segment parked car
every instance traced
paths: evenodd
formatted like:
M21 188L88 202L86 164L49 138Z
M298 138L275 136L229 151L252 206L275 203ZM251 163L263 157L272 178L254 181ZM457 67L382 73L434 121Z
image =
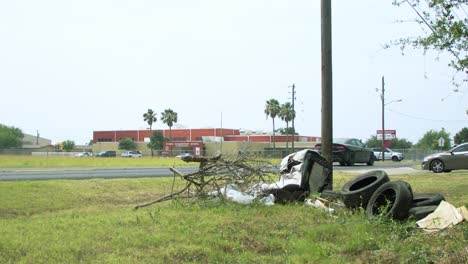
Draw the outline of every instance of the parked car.
M384 148L384 156L385 160L400 161L404 159L404 154L399 152L396 152L388 148ZM373 151L375 158L376 156L376 160L382 160L382 148L373 148Z
M194 156L190 153L182 153L174 157L182 159L186 157L189 157Z
M98 153L97 152L96 157L116 157L116 151L102 151Z
M89 157L93 156L93 153L91 152L81 152L74 155L76 157Z
M142 156L141 152L137 151L126 151L121 154L121 157L134 157L141 158Z
M435 173L448 172L459 169L468 169L468 143L464 143L455 147L448 151L434 154L427 156L423 159L422 166L422 170L431 170Z
M352 166L356 163L365 163L370 166L374 165L375 158L372 149L368 148L363 144L361 140L353 138L337 138L333 140L332 150L333 154L333 161L336 162L343 166ZM320 152L321 144L317 144L314 149Z

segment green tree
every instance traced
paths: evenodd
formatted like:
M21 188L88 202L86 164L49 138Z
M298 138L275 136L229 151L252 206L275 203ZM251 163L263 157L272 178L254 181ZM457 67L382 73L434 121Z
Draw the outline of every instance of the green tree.
M408 149L412 148L413 145L414 144L406 139L402 138L400 139L398 139L390 141L390 148L393 149Z
M170 109L165 109L164 112L161 113L161 118L162 122L169 126L169 140L172 141L172 133L171 129L174 124L177 123L178 115L178 114L171 109L169 108Z
M468 142L468 127L464 127L462 130L457 133L454 137L454 142L455 144L459 144Z
M279 103L278 100L274 99L269 99L271 100L266 101L266 104L264 112L268 120L268 117L271 117L273 122L273 147L275 150L275 119L277 115L279 115L281 108Z
M370 148L372 148L381 147L382 145L382 140L377 139L377 137L375 136L371 136L365 143L366 146Z
M391 140L389 148L392 149L408 149L412 147L413 145L411 142L406 139L402 138L400 139ZM367 147L372 148L381 147L382 145L382 140L377 138L376 136L371 136L365 143Z
M119 141L119 145L118 148L122 150L135 150L136 148L136 144L133 140L132 138L126 137L127 138L123 138Z
M152 125L157 121L156 114L152 109L148 109L146 113L143 114L144 121L149 125L150 130L150 134L152 134ZM153 156L153 150L151 150L151 156Z
M466 52L468 49L468 18L458 14L465 13L466 4L466 0L428 0L424 1L416 0L394 0L393 4L397 6L404 4L408 4L415 13L416 21L423 27L425 32L422 36L401 38L391 43L393 45L399 45L403 51L408 46L425 49L425 51L431 49L440 52L445 51L452 55L452 59L450 66L460 73L465 73L468 68L468 57Z
M279 117L286 123L286 131L289 132L289 122L291 122L295 117L295 112L292 107L292 104L289 102L283 103L280 107ZM286 149L288 150L289 137L289 133L287 133Z
M143 114L144 121L149 125L150 129L150 132L152 129L152 125L157 121L156 114L152 109L148 109L146 113Z
M284 128L280 128L276 129L276 133L277 132L282 135L300 135L291 127L287 128L288 129Z
M75 148L75 142L71 140L66 140L62 142L63 151L64 149L67 152L69 152Z
M450 139L450 133L446 132L444 128L443 128L439 131L431 130L425 133L424 135L418 142L415 146L418 148L423 149L428 149L432 150L437 149L441 149L441 147L439 147L438 140L443 137L444 141L444 147L443 145L442 149L446 150L450 148L451 144Z
M168 139L164 138L163 133L160 131L154 131L151 137L150 138L150 143L147 144L148 147L152 150L157 150L161 151L163 148L164 142L168 141L166 140Z
M0 125L0 149L7 148L16 148L21 147L23 143L22 140L24 137L24 135L20 128L11 127L1 124Z

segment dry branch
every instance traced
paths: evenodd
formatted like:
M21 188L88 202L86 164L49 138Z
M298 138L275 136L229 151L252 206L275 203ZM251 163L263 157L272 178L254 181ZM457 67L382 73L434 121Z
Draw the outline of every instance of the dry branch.
M162 197L154 201L139 205L134 208L136 209L157 203L170 200L174 198L181 198L182 193L187 192L187 196L183 198L198 198L205 197L209 193L217 192L219 195L221 189L229 184L234 184L238 186L241 191L245 191L255 184L261 182L272 182L274 176L271 172L272 165L266 161L249 156L241 155L233 159L225 159L218 155L214 157L184 157L183 161L190 162L196 162L200 163L198 172L188 174L183 174L175 168L169 168L173 173L181 177L186 181L185 187L181 190Z

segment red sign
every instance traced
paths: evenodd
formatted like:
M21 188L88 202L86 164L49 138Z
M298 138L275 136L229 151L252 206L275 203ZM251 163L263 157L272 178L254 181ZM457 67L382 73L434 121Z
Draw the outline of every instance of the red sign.
M396 130L385 130L385 140L395 140L396 138ZM377 139L381 140L382 138L382 130L377 130Z

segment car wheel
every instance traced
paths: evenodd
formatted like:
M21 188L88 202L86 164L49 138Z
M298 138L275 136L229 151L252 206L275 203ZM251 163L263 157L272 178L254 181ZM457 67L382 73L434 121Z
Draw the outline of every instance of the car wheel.
M365 208L370 198L376 189L380 187L383 183L389 182L389 178L386 172L382 170L374 170L360 175L354 178L342 186L341 191L343 201L346 207L350 208L354 208L361 207Z
M435 173L440 173L445 171L445 165L442 160L437 159L435 160L433 160L430 165L431 170Z
M340 166L345 166L347 164L344 162L339 162Z
M396 162L399 161L400 161L397 156L392 156L392 161Z
M381 216L385 218L392 218L398 220L403 220L408 217L411 206L411 202L413 198L411 193L407 186L404 182L398 181L390 181L382 185L374 192L367 205L366 212L368 218L373 218L377 216Z
M368 162L367 163L368 166L373 166L374 164L375 158L373 154L371 154Z

